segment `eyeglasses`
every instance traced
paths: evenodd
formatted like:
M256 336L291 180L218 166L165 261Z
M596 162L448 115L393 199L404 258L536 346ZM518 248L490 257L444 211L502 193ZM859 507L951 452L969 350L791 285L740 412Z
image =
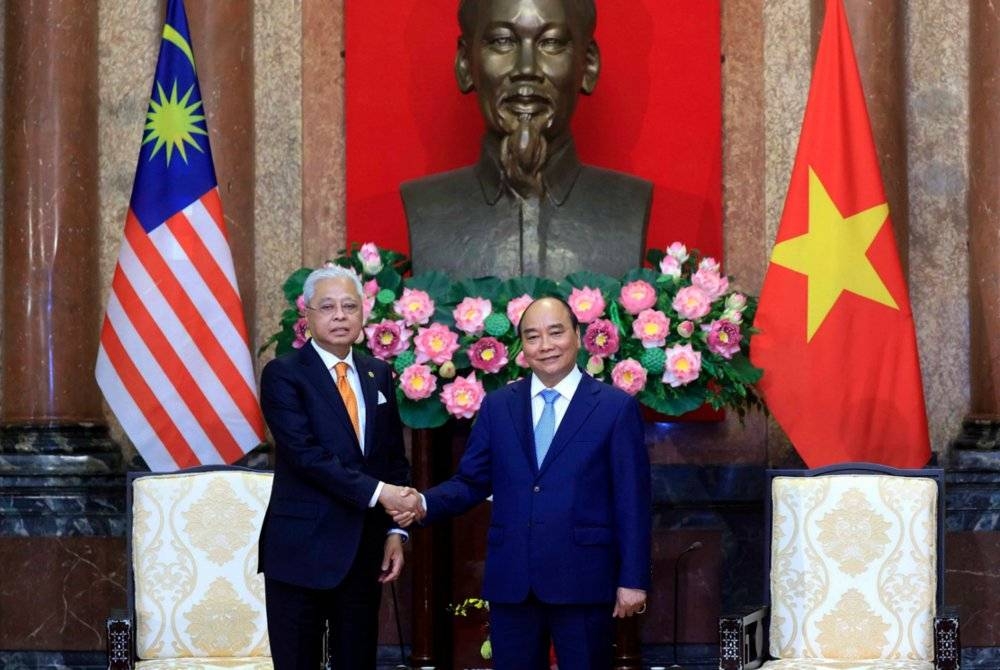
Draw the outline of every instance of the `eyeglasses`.
M338 310L348 316L352 316L356 314L360 311L360 305L353 302L347 302L340 304L330 303L324 304L318 307L306 306L307 310L319 312L323 317L332 317Z

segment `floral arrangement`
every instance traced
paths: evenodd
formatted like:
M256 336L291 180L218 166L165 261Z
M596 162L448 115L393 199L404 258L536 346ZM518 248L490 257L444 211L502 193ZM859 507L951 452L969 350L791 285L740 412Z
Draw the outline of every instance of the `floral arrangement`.
M748 408L762 403L752 388L762 373L750 363L747 352L757 300L732 290L717 261L675 242L664 251L650 250L646 258L652 267L634 269L620 279L587 272L574 273L561 282L535 277L453 280L438 271L408 277L409 261L403 254L368 243L343 251L329 263L356 269L364 285L364 342L357 347L391 364L397 373L397 397L403 422L414 429L440 426L451 417L473 419L486 393L528 374L516 328L524 310L535 297L558 294L568 302L581 324L582 344L578 363L586 372L637 397L642 404L664 415L678 416L707 404L715 409L730 407L742 417ZM309 336L301 287L311 270L303 267L288 278L283 287L289 306L282 315L281 328L259 349L261 354L273 344L278 355L305 344Z

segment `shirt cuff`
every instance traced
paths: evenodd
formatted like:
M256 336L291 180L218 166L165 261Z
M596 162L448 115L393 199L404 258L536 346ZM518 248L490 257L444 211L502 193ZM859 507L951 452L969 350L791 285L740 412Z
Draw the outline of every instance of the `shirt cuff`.
M369 508L373 508L377 503L381 493L384 486L384 482L379 481L377 485L373 495L370 500L368 506Z
M409 537L408 532L400 528L393 528L388 531L387 535L397 534L401 536L404 543L408 541Z

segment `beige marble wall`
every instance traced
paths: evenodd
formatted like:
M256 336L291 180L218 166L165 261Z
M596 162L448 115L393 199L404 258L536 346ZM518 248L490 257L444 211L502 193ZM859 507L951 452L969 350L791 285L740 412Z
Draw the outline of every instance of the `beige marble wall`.
M118 255L134 178L158 50L164 10L159 0L133 0L129 2L101 2L99 8L99 132L100 241L99 259L102 291L95 299L100 300L102 315L108 299L108 290ZM125 446L130 458L133 450L113 414L106 411L113 439Z
M301 3L297 0L257 0L255 7L254 61L256 86L255 109L256 177L255 219L256 263L256 331L262 341L277 328L281 313L286 306L281 287L288 274L302 265L302 51Z
M968 136L968 3L933 0L910 0L907 4L907 43L905 56L908 84L908 133L910 205L910 251L909 284L918 337L932 448L941 453L956 435L969 406L968 267L967 253L968 221L966 205Z

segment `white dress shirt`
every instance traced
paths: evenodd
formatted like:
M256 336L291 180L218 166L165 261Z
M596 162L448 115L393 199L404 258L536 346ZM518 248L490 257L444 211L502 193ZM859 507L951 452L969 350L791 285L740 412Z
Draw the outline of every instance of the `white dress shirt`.
M309 340L312 345L329 371L336 389L337 375L335 368L337 363L344 362L348 364L347 379L357 399L360 435L359 442L363 455L365 452L365 444L366 408L359 377L353 361L353 351L349 351L346 357L341 358L327 351L316 344L315 340ZM377 503L384 486L384 482L379 481L368 506L372 509ZM398 533L406 539L409 533L400 529L392 529L389 533Z
M579 367L574 366L566 376L551 388L560 394L553 403L555 416L554 435L558 428L578 387L582 377L582 373ZM533 373L531 380L530 388L531 398L532 426L537 426L544 408L545 402L540 393L547 388Z

